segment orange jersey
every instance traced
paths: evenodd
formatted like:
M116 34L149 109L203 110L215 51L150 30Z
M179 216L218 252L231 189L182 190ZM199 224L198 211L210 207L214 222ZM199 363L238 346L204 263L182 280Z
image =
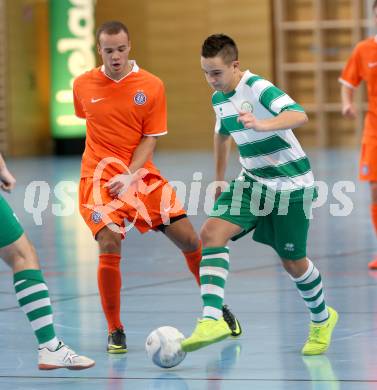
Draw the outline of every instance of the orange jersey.
M104 169L101 175L102 179L109 179L117 174L126 172L133 155L143 136L159 136L167 133L167 120L166 97L163 83L160 79L148 72L141 69L134 62L132 71L119 81L111 80L103 71L103 67L96 68L81 75L74 82L73 89L75 113L79 117L86 119L87 130L85 151L82 158L81 177L92 177L99 162L105 158L110 158L112 162L104 164ZM152 161L151 155L144 167L152 173L158 172Z
M363 79L366 82L368 95L368 111L365 118L363 135L364 141L372 140L377 142L377 42L376 37L370 37L357 44L343 71L339 80L343 84L355 89Z

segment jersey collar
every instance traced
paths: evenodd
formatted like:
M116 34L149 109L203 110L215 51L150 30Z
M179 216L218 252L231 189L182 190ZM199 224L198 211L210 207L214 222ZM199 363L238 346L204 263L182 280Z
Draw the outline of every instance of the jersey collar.
M118 83L120 82L133 73L137 73L139 70L140 69L135 60L130 60L131 65L132 63L132 67L131 71L121 78L122 79L116 80L110 77L105 73L105 68L103 64L100 68L101 71L106 77L115 82Z
M240 80L236 87L233 91L227 93L223 93L224 97L229 98L236 94L236 93L245 83L247 79L251 76L251 72L248 70L246 70Z

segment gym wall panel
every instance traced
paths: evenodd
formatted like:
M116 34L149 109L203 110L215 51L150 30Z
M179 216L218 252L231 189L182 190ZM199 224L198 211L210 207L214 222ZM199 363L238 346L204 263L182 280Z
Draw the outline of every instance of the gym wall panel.
M45 1L9 0L6 2L7 26L7 67L8 71L7 96L7 124L8 128L7 141L7 154L17 156L39 154L44 154L50 151L51 146L49 129L48 106L48 39L47 6Z
M272 79L273 60L272 55L270 1L242 0L194 0L187 2L172 0L142 0L137 2L129 0L97 0L96 18L97 24L110 19L120 19L129 27L132 45L131 58L135 58L139 65L160 77L165 83L168 101L169 134L159 139L159 148L170 149L211 149L214 121L214 115L210 102L212 91L205 81L200 65L200 51L203 40L212 33L223 32L233 37L239 46L242 69L248 68L253 72Z

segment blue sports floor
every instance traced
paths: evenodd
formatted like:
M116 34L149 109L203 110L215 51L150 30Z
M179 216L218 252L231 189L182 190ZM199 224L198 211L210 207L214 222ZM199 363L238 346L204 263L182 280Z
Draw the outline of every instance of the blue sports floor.
M83 371L58 370L46 372L38 371L36 345L30 326L19 309L13 291L11 271L0 263L0 389L62 389L99 390L137 389L160 390L280 389L299 390L377 389L377 272L368 272L367 265L377 251L377 243L369 216L369 187L357 181L358 151L308 151L316 179L324 182L329 191L328 198L321 207L315 209L308 242L308 255L322 272L327 303L338 310L340 319L334 333L332 345L325 356L303 358L299 353L308 332L309 316L292 282L280 265L278 258L271 249L255 242L248 236L231 245L231 270L226 290L226 301L241 321L244 333L238 341L228 340L190 354L178 367L168 370L159 369L147 359L144 348L145 340L150 331L159 326L172 324L186 335L190 334L201 311L200 295L180 253L161 233L149 233L142 236L132 229L123 244L123 261L122 317L126 327L129 352L122 356L110 356L105 351L107 335L105 321L101 311L96 279L97 247L77 210L77 188L80 166L79 158L44 158L9 160L7 164L18 180L16 191L5 196L13 207L38 251L53 303L56 329L60 337L77 351L95 359L96 367ZM189 193L194 172L203 172L202 189L198 215L191 218L198 230L205 218L203 207L205 189L213 176L212 155L197 153L172 155L157 153L155 160L163 173L169 180L183 180ZM229 170L229 178L239 172L235 157Z

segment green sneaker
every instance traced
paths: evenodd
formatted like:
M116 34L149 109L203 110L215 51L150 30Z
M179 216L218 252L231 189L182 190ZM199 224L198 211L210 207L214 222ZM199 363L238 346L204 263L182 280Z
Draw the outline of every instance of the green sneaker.
M335 310L330 307L326 307L328 308L329 316L328 320L324 324L320 325L316 325L313 323L310 324L309 336L302 350L302 355L319 355L325 352L328 348L331 342L331 338L333 330L338 320L338 314Z
M228 325L225 321L223 317L218 320L210 319L206 318L198 320L198 323L194 331L190 337L182 341L181 345L183 351L187 352L191 352L227 338L231 333Z

